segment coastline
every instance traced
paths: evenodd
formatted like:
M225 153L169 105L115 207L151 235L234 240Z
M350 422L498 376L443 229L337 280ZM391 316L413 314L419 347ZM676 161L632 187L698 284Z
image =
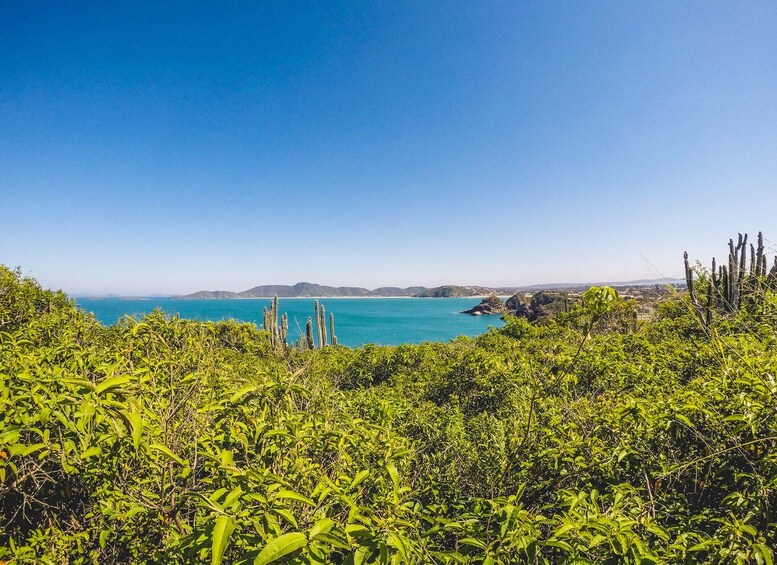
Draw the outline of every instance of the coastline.
M322 300L331 300L352 299L356 300L369 299L410 299L429 300L462 299L483 299L492 294L484 295L436 297L402 296L306 296L278 297L279 300L309 300L313 299ZM190 298L168 297L168 299L175 300L200 301L225 300L274 300L274 296L266 297L240 297L218 298ZM513 295L495 295L505 300ZM120 297L112 297L116 299L123 299Z
M214 297L202 298L185 298L173 296L135 297L113 296L108 297L92 296L69 296L69 298L77 300L82 299L93 301L113 301L140 302L158 300L168 300L194 302L229 301L273 300L275 296L259 297L236 297L218 298ZM428 300L463 299L477 299L481 300L493 294L481 294L469 296L428 297L410 296L304 296L278 297L279 300L373 300L409 299ZM496 294L500 299L505 300L513 296L508 294Z

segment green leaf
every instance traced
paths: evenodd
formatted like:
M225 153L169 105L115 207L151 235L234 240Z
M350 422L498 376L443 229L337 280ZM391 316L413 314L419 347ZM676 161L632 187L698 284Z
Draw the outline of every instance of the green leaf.
M683 414L675 414L676 419L690 428L694 428L695 427L689 418Z
M242 488L239 486L237 486L226 496L222 504L224 508L228 508L230 506L239 499L243 492Z
M483 541L470 537L459 540L459 543L477 548L483 550L487 549L486 545Z
M99 455L101 452L101 448L98 446L94 446L87 449L81 453L80 458L85 459Z
M351 550L351 546L347 542L347 541L336 535L329 533L318 533L315 537L315 541L319 541L328 544L333 547L347 551Z
M385 467L389 474L396 489L399 489L400 479L399 474L395 466L391 463L387 463Z
M773 565L773 556L772 552L766 545L758 543L753 545L753 549L757 549L764 561L765 565Z
M186 465L185 464L184 460L172 452L170 449L163 445L159 444L152 444L147 447L152 450L158 451L166 455L170 458L182 465Z
M261 551L254 561L254 565L266 565L275 561L305 546L307 542L305 535L298 532L284 534L270 541Z
M313 539L320 534L326 534L331 530L334 525L334 521L329 518L325 518L318 521L313 525L309 531L309 537Z
M370 550L367 546L361 546L353 553L353 561L354 565L361 565L365 561Z
M229 543L229 539L235 527L234 519L230 516L222 515L217 520L213 530L212 543L212 565L220 565L225 551Z
M608 538L601 534L597 534L593 536L588 545L588 549L591 549L595 547L608 539Z
M353 489L365 479L369 476L370 472L369 470L362 470L357 473L352 482L349 488Z
M542 545L559 548L564 550L568 552L572 552L573 548L570 544L564 541L560 540L548 540L544 542L543 541Z
M143 428L143 419L140 413L136 412L127 412L126 416L131 426L131 433L134 447L136 451L139 449Z
M388 533L386 544L391 547L397 550L398 555L403 562L407 562L408 558L405 547L405 544L401 537L394 533Z
M757 530L753 527L747 524L742 524L739 526L740 530L751 535L751 536L756 537L758 534Z
M95 391L95 385L90 381L84 379L72 378L63 378L58 380L59 382L73 385L85 388L91 391Z
M301 495L295 492L290 490L282 489L276 494L276 498L281 499L289 499L294 500L310 505L316 505L312 500Z
M134 505L125 513L124 514L124 519L127 519L138 514L142 513L146 511L146 508L143 507L139 505Z
M27 446L21 453L22 456L26 456L46 447L45 443L38 443L32 444Z
M216 491L210 495L209 500L214 503L218 501L220 497L226 493L228 489L226 488L221 488Z
M121 386L125 384L133 379L133 375L120 375L113 377L109 378L101 382L94 390L95 394L100 394L112 390Z
M255 385L245 385L237 391L233 395L230 399L230 403L235 403L245 395L255 391L259 388Z
M293 527L297 528L298 524L296 519L292 513L288 509L282 508L277 508L272 510L272 512L281 517L291 524Z
M688 549L689 552L705 551L709 549L713 544L712 540L705 540L697 544L696 544Z
M646 530L652 533L664 541L669 541L670 537L669 533L664 529L655 523L645 523Z

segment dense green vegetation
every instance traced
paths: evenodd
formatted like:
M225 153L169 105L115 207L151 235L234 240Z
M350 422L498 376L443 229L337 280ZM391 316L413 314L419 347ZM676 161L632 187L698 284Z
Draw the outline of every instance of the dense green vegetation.
M159 312L106 329L61 294L44 290L17 272L0 267L0 562L25 563L433 563L742 562L771 563L777 532L777 296L767 289L735 311L700 315L692 301L679 296L661 303L655 321L636 322L633 306L606 288L591 288L580 305L538 325L517 319L476 339L462 338L446 344L276 351L267 332L237 322L205 323L165 317ZM703 275L694 284L701 297L707 283Z

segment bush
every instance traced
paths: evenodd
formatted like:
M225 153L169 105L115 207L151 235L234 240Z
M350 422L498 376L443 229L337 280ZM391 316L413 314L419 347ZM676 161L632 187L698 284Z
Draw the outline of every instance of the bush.
M539 325L516 319L478 338L435 344L274 352L268 334L248 324L195 322L154 313L104 328L60 293L47 292L15 271L1 268L0 287L0 559L13 562L74 563L394 563L771 562L776 539L777 471L777 298L768 293L757 310L716 317L708 329L679 297L663 303L654 322L634 323L631 306L604 289L591 290L583 301Z

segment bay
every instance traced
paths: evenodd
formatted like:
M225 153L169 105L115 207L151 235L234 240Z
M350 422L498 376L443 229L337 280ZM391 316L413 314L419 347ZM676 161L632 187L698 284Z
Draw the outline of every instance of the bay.
M336 333L340 344L355 347L367 344L392 345L430 341L448 341L461 335L476 336L486 332L489 327L501 327L503 323L499 316L470 316L459 313L481 302L478 298L319 298L327 313L335 313ZM234 299L182 300L165 298L132 299L114 298L76 298L77 305L91 313L102 323L110 326L124 316L141 316L157 308L169 315L206 321L236 320L261 325L263 320L263 308L270 305L270 299ZM281 298L279 306L280 312L289 314L289 341L297 341L305 328L307 318L313 316L315 300L308 298Z

